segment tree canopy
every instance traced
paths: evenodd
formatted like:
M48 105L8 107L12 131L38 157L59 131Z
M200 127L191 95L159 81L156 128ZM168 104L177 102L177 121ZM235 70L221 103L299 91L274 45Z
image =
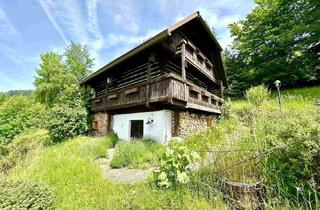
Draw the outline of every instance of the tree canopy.
M317 71L317 64L319 64L319 52L315 52L310 49L320 43L320 2L316 0L255 0L257 5L244 19L228 26L234 39L230 50L225 50L224 55L224 61L227 72L230 85L229 91L231 95L237 95L242 94L244 90L253 85L264 84L268 86L272 85L275 80L278 79L288 86L295 86L318 80L319 81L320 75Z
M58 95L71 85L76 84L89 74L93 65L93 60L90 56L88 49L86 47L76 43L71 42L69 46L66 47L64 54L61 55L57 53L53 52L48 52L41 55L41 59L40 68L37 70L34 83L35 87L35 96L36 100L47 105L48 106L52 106L57 100Z

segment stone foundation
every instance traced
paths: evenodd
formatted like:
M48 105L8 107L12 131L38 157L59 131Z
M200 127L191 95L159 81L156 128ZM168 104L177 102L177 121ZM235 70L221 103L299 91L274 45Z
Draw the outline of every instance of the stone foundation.
M185 138L191 135L199 133L205 130L210 127L212 127L217 118L217 115L211 114L213 115L208 115L196 113L194 113L186 111L176 111L172 119L172 129L173 136L178 136L182 138Z
M108 120L109 114L104 112L98 112L93 114L92 129L93 127L93 135L97 136L101 136L105 135L108 131Z

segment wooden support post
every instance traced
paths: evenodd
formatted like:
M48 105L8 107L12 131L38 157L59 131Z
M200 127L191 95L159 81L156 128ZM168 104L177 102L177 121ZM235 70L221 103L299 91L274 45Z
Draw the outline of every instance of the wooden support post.
M151 73L152 63L155 62L155 57L153 53L151 53L148 59L147 72L147 79L146 94L146 106L149 107L150 89Z
M220 81L220 88L221 94L221 98L224 99L224 88L223 83L224 82Z
M188 94L189 94L187 89L186 78L186 42L187 44L186 40L182 39L184 40L181 40L181 64L182 74L182 78L184 82L185 101L188 101Z
M110 78L106 77L106 84L105 89L106 87L105 93L105 97L103 101L104 101L104 112L106 107L107 107L108 97L108 89L109 79Z

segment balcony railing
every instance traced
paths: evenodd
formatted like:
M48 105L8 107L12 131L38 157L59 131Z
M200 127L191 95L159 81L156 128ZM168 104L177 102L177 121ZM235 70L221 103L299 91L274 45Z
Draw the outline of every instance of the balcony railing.
M143 105L147 103L156 103L160 102L173 103L171 99L177 100L185 104L183 108L191 108L214 112L215 110L219 110L219 103L222 103L223 100L215 95L203 89L198 86L192 84L188 84L185 90L185 86L181 79L174 75L166 75L153 80L149 83L145 82L134 86L130 86L115 91L111 91L104 95L101 95L93 99L92 100L92 111L110 110L115 109Z

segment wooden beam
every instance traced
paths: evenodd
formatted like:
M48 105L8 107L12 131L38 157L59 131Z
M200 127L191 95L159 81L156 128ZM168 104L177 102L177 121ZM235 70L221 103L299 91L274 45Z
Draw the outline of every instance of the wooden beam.
M208 107L195 104L191 103L188 102L186 108L188 108L200 110L209 112L214 113L221 114L221 111L217 109Z
M149 56L148 60L147 71L147 79L146 94L146 106L149 107L149 101L150 95L149 97L151 78L151 73L152 65L155 61L155 56L152 52Z
M184 84L185 100L186 102L188 99L188 94L189 94L187 89L186 78L186 42L187 44L186 40L182 39L181 42L181 65L182 73L182 77Z
M220 88L221 94L221 98L224 99L224 88L223 83L220 79Z

